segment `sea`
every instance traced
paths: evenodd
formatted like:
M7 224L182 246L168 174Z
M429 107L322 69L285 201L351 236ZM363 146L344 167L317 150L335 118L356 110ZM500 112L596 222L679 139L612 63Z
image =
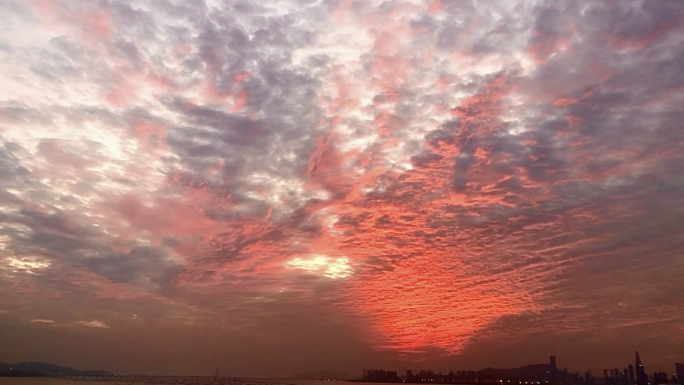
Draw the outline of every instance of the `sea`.
M0 377L0 385L135 385L139 384L154 385L378 385L378 383L351 382L340 380L336 381L332 380L329 381L293 379L242 379L203 377L152 376L116 376L118 377L96 378L61 378L39 377L24 378Z

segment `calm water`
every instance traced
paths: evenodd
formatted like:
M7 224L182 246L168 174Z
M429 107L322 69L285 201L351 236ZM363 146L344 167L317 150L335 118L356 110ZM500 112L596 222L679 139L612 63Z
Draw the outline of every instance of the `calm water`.
M79 381L77 382L73 381L69 381L57 379L47 378L22 378L0 377L0 385L80 385L101 385L104 383L100 382ZM117 383L112 382L107 384L116 385ZM118 384L127 384L123 382Z
M0 377L0 385L118 385L141 384L164 384L168 385L195 384L212 384L212 378L208 377L148 377L124 378L113 380L89 381L76 381L63 379L43 378L14 378ZM226 381L226 385L336 385L379 385L376 383L351 383L344 381L329 381L282 379L254 379L254 381L244 381L240 382Z

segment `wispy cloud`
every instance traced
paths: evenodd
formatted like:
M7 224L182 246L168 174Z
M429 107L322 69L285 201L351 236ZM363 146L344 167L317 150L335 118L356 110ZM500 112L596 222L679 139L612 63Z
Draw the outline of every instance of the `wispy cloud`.
M54 323L54 321L53 320L43 319L34 319L29 322L34 323Z
M87 327L100 328L110 328L104 323L100 321L94 320L92 321L80 321L76 322L76 324Z

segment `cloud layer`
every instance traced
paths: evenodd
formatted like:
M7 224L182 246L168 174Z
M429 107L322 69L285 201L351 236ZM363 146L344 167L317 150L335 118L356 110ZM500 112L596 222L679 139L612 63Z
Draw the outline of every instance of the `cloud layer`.
M267 374L286 374L315 365L357 369L371 360L392 366L420 360L428 363L473 362L492 340L518 347L543 335L559 343L551 348L541 342L536 358L554 352L575 366L625 361L634 349L650 350L653 365L668 365L682 352L684 216L684 72L684 6L678 0L605 2L501 1L277 1L128 1L0 0L0 282L0 321L23 333L38 332L56 340L80 333L97 333L103 344L118 334L122 349L136 345L135 334L154 327L161 339L179 335L178 350L212 333L250 353L228 365L236 373L263 374L259 364L268 358L283 360ZM182 359L153 341L146 349L159 349L153 370L202 372L201 364L173 365ZM50 357L37 342L25 346L8 339L6 357ZM597 341L616 349L604 351L603 362L587 362L581 351ZM112 365L124 371L146 370L125 359L111 357ZM519 363L492 349L486 354L504 365ZM280 355L278 347L300 351L301 359ZM224 348L216 341L205 356L216 357ZM77 355L70 362L98 364ZM616 344L628 335L631 344Z

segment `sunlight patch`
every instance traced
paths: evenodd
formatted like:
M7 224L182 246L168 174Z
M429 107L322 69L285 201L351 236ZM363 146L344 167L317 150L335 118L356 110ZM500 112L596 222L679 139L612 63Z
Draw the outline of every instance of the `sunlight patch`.
M299 257L287 262L286 267L290 269L296 269L305 270L309 272L318 274L333 279L349 277L353 273L347 257L334 258L321 255L314 255L312 258L308 259L299 258Z
M95 320L93 321L78 321L77 324L83 326L87 327L102 328L108 328L108 326L104 323L100 321Z
M29 273L33 273L37 270L49 267L51 265L48 261L43 261L33 258L23 258L9 257L8 259L10 268L15 272L22 271Z

